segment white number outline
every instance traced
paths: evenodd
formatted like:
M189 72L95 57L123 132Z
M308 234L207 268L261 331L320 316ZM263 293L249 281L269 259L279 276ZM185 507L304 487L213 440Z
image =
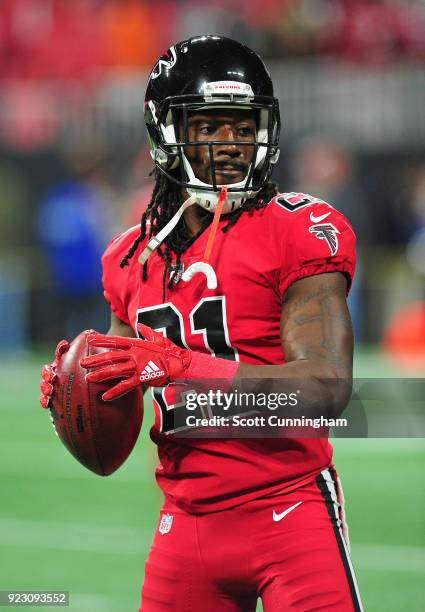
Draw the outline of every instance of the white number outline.
M195 306L190 313L189 316L191 331L192 335L202 334L205 346L208 349L212 356L217 356L216 355L212 348L209 346L207 336L207 327L195 329L194 316L201 307L204 302L214 301L216 302L220 301L221 303L224 338L227 346L234 352L235 361L239 362L240 360L239 354L237 349L231 345L230 341L227 321L226 304L226 297L224 296L213 296L202 298Z

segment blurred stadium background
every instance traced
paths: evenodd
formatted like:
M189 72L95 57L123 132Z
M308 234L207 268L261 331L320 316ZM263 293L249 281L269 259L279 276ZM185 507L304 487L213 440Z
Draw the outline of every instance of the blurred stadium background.
M152 419L147 408L143 435L127 464L116 475L103 480L87 472L62 449L37 401L40 364L49 360L57 340L91 327L104 331L108 326L108 310L101 297L99 257L111 235L137 222L149 197L151 164L147 153L142 111L145 77L154 60L173 42L202 32L229 35L249 45L263 56L272 73L280 100L283 125L281 159L275 175L283 191L307 191L327 199L348 216L359 236L359 269L350 300L357 342L355 366L357 377L425 377L425 1L419 0L211 0L207 3L189 0L2 0L0 7L0 375L2 430L0 457L2 500L0 507L0 589L62 589L71 591L71 611L127 612L136 609L144 564L161 499L153 480L156 453L146 434ZM381 439L336 439L336 463L345 484L354 559L364 597L365 610L374 612L425 611L425 445L423 439Z

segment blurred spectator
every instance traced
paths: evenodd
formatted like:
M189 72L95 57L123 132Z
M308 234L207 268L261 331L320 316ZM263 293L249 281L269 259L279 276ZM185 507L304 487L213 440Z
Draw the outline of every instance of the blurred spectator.
M359 246L367 244L373 235L373 227L374 223L373 208L368 205L366 195L361 188L355 176L353 160L348 150L334 140L323 136L315 136L302 141L298 146L293 159L292 168L295 190L318 196L331 204L346 216L355 230ZM349 296L349 305L357 340L361 339L361 320L362 310L360 288L362 272L362 256L361 249L357 249L357 264L355 280Z
M146 146L141 149L135 157L131 167L127 181L127 191L123 208L122 224L124 229L140 224L142 214L150 203L154 185L154 181L150 174L153 168L153 165L149 147Z
M28 188L18 170L13 164L0 160L0 192L1 196L0 219L0 350L15 351L25 349L28 339L28 314L29 274L27 262L28 252L22 247L28 247L30 241L31 227L29 220L30 200Z
M415 168L409 175L407 187L404 195L403 210L403 217L405 221L407 236L410 237L419 230L425 228L425 162Z
M399 242L405 243L416 233L420 230L425 228L425 162L417 162L409 164L402 175L393 203L391 212L399 235Z
M425 6L422 0L235 0L210 0L206 5L194 0L76 0L2 0L0 10L0 77L81 79L96 77L105 70L118 68L128 70L151 66L155 60L172 42L190 36L206 33L228 35L248 39L266 57L288 57L334 53L340 59L375 65L387 64L397 59L407 57L425 61Z
M422 163L409 173L406 188L399 202L399 208L397 212L400 226L404 227L405 235L407 239L407 257L410 265L417 273L425 279L425 163ZM425 281L423 297L425 297Z
M0 135L2 140L11 145L16 149L29 152L51 145L57 137L60 126L59 119L55 111L58 105L57 95L42 83L35 81L28 81L23 79L11 82L2 92L2 112L0 116Z
M29 187L24 180L16 165L15 165L0 158L0 192L1 196L0 215L0 243L2 248L19 247L26 246L30 243L31 237L30 210L30 200Z
M133 69L143 67L151 67L156 60L173 41L174 35L172 28L175 21L176 4L169 0L159 0L155 2L150 2L143 0L111 0L104 2L100 15L106 66L123 69Z
M50 322L49 326L57 336L58 329L68 338L72 338L90 324L99 329L105 329L106 319L106 309L102 300L101 269L100 259L107 243L113 234L108 203L105 199L105 181L102 172L100 159L92 159L93 150L87 151L73 151L68 160L72 176L69 180L53 186L46 194L37 213L37 226L39 238L44 254L52 285L52 294L46 297L51 303L52 299L57 304L56 312L58 320ZM50 307L48 312L55 310Z
M406 303L393 312L385 327L381 343L381 347L385 355L391 359L397 367L417 373L418 376L422 376L425 372L425 301L415 301L417 302Z
M409 1L393 0L339 0L340 18L339 26L335 32L334 49L343 58L367 64L388 64L398 57L411 56L425 59L425 16L423 3L413 0Z
M202 5L197 0L187 0L181 4L182 6L176 17L177 21L176 25L176 29L179 33L177 38L181 40L186 39L199 34L213 34L218 33L223 36L230 36L235 24L242 18L239 15L220 2L213 3L209 3L208 6Z
M3 43L0 47L1 58L0 65L0 76L11 78L25 78L29 79L40 78L78 79L95 75L103 61L99 33L98 9L103 3L99 0L74 0L70 3L59 0L2 0L1 27L3 31Z
M346 216L355 230L359 244L366 244L374 234L373 230L374 222L374 209L368 204L366 195L361 188L355 176L354 162L349 151L336 141L325 136L318 135L304 140L297 146L292 164L292 169L296 190L317 195L329 202Z
M288 57L292 56L296 57L315 54L327 49L321 40L332 36L333 32L339 27L341 20L341 13L339 5L333 0L287 0L283 6L280 14L270 25L270 31L274 39L275 55L279 52Z

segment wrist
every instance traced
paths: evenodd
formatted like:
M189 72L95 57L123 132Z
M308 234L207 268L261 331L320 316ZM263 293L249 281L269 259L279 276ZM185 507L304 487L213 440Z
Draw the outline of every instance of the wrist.
M186 369L186 377L189 379L201 378L207 381L214 381L214 387L218 382L220 387L224 386L229 388L235 377L239 366L239 362L216 357L201 352L193 351L191 357L190 363Z

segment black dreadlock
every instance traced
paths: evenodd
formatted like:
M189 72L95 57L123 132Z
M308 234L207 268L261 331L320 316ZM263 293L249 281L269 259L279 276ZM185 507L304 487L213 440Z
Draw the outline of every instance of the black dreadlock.
M140 233L120 263L121 268L126 267L136 251L138 246L147 235L149 239L155 235L166 225L183 203L181 187L171 181L156 168L151 172L155 177L155 184L150 203L141 218ZM165 262L163 285L163 292L165 293L167 275L171 268L171 252L176 253L176 266L179 266L182 255L212 221L213 215L205 210L205 215L202 219L202 228L194 235L190 235L185 224L182 219L157 249L158 254ZM272 182L268 182L253 199L245 201L239 209L227 215L228 223L221 229L226 233L238 220L244 212L265 207L268 203L278 192L277 185ZM147 268L147 261L143 266L142 279L146 280L148 275ZM146 230L148 220L150 222L149 231ZM169 280L168 289L172 284L172 279Z

